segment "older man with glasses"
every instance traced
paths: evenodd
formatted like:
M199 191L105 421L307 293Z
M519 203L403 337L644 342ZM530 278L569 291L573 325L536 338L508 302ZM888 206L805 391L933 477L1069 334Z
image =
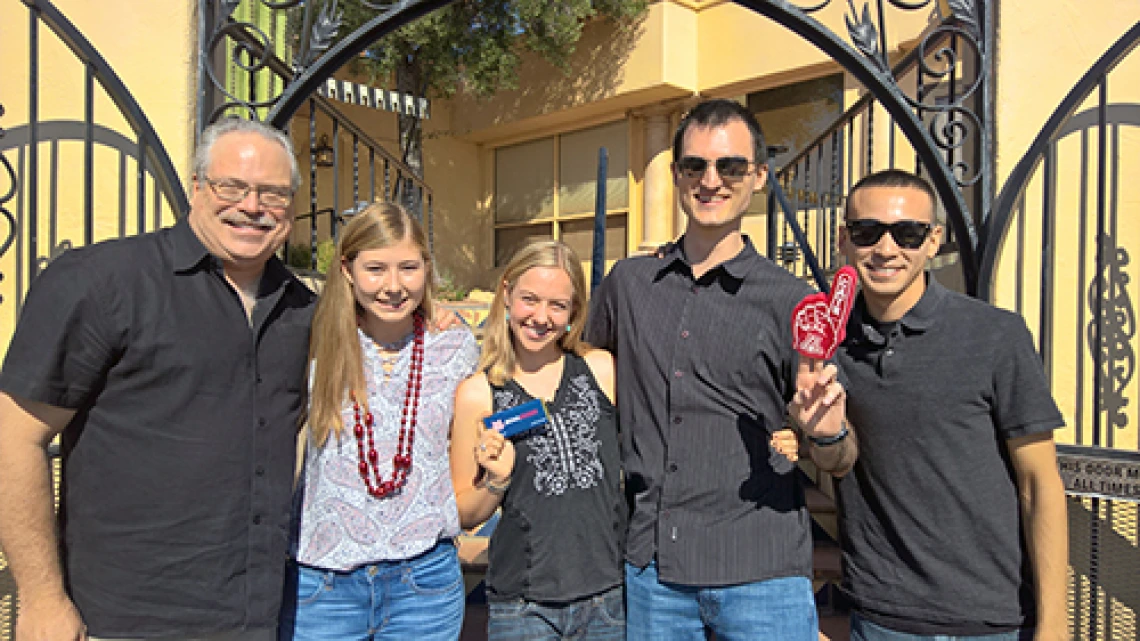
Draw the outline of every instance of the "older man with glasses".
M172 228L70 251L55 260L32 284L0 375L0 540L20 591L17 639L195 639L214 641L274 640L287 551L296 432L305 401L308 338L314 295L273 255L289 235L293 221L292 196L300 181L289 137L260 123L231 118L204 131L195 159L191 211ZM57 538L45 447L61 433L63 446L60 531Z
M861 289L837 358L848 380L847 412L860 438L860 456L851 473L838 481L845 592L853 599L852 639L859 641L927 641L937 639L1000 641L1067 639L1067 524L1064 491L1056 463L1052 430L1063 425L1025 323L1019 316L945 289L925 269L939 250L943 229L936 221L936 195L925 180L909 172L890 170L869 175L854 186L847 201L845 226L839 230L838 246L858 273Z
M794 418L815 441L813 456L821 467L841 474L851 463L856 449L843 424L843 393L833 365L799 364L792 346L791 315L796 304L812 289L759 254L741 230L741 220L754 192L762 188L767 177L763 137L754 116L736 102L717 99L696 105L680 123L674 141L674 179L687 222L686 234L658 254L619 261L593 295L587 340L615 353L626 490L632 512L626 542L627 638L633 640L703 641L711 630L719 641L754 640L817 641L818 621L811 586L812 543L803 490L795 466L769 445L773 435L783 429L790 401Z

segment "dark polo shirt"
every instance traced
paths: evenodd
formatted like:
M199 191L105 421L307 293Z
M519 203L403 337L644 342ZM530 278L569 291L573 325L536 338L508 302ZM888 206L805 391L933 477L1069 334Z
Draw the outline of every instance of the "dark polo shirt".
M68 588L92 635L107 637L157 637L275 626L282 592L298 420L305 403L307 347L314 295L275 258L267 265L251 324L235 291L225 281L219 260L209 255L184 219L171 229L69 251L54 261L33 283L5 359L0 388L12 395L78 411L65 431L62 500L64 559Z
M785 425L786 405L795 391L795 359L789 322L794 305L814 290L757 253L748 239L744 250L696 280L678 242L662 257L636 257L619 261L593 295L587 334L589 342L612 351L617 361L617 391L626 488L632 510L625 559L642 568L656 557L660 580L688 585L723 586L785 576L810 576L811 556L809 517L804 506L803 491L792 463L769 448L770 434Z
M837 482L846 590L861 615L888 628L923 635L984 635L1032 625L1035 608L1030 559L1024 542L1017 488L1005 441L1057 428L1064 424L1052 397L1032 340L1021 317L951 291L932 280L915 307L891 327L878 326L867 313L861 295L849 322L847 336L836 357L848 379L847 413L859 437L859 457L852 472Z

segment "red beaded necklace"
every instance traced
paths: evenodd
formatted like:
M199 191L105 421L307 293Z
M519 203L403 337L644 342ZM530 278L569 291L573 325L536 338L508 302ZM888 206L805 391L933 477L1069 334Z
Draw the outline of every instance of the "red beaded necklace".
M365 412L362 421L360 405L353 396L353 405L355 421L354 432L358 445L359 462L358 469L369 494L376 498L383 498L403 488L412 466L412 454L422 377L424 344L424 322L418 310L414 315L413 346L396 452L392 459L393 471L391 479L384 481L378 467L379 456L375 448L373 427L374 418L371 412Z

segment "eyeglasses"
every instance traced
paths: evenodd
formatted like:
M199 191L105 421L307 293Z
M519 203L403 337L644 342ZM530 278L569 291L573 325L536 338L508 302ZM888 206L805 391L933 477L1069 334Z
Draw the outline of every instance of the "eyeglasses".
M243 201L251 191L256 191L258 203L264 207L272 209L281 209L287 207L293 200L293 191L290 187L272 186L253 186L236 179L223 179L215 180L203 177L204 182L209 184L214 194L221 200L232 203L238 203Z
M854 245L860 247L870 247L877 244L885 232L889 232L894 241L900 248L913 250L920 248L929 235L932 229L932 224L916 221L902 221L890 224L874 220L853 220L845 222L849 238Z
M753 163L743 156L726 156L715 159L714 165L722 181L735 181L742 180L750 171L750 167ZM677 166L683 176L687 179L700 179L705 175L710 161L705 158L697 156L684 156L677 161Z

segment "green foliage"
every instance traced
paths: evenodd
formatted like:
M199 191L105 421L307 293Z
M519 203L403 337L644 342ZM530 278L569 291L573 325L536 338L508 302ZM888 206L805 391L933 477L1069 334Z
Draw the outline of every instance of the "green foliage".
M525 51L536 52L565 72L585 22L598 17L625 23L638 17L646 10L647 0L460 0L405 26L371 47L366 57L356 63L356 69L374 78L392 78L401 71L414 79L416 93L449 96L461 87L481 96L488 96L501 89L517 87L517 70ZM343 38L377 14L359 2L344 3L344 22L340 32Z
M312 269L312 256L310 247L306 244L290 244L287 264L295 269L308 271ZM335 254L335 244L330 238L317 243L317 261L316 270L321 274L326 274Z
M437 276L437 294L439 299L445 301L461 301L465 300L470 292L470 288L463 287L457 284L453 274L446 270L441 270Z

